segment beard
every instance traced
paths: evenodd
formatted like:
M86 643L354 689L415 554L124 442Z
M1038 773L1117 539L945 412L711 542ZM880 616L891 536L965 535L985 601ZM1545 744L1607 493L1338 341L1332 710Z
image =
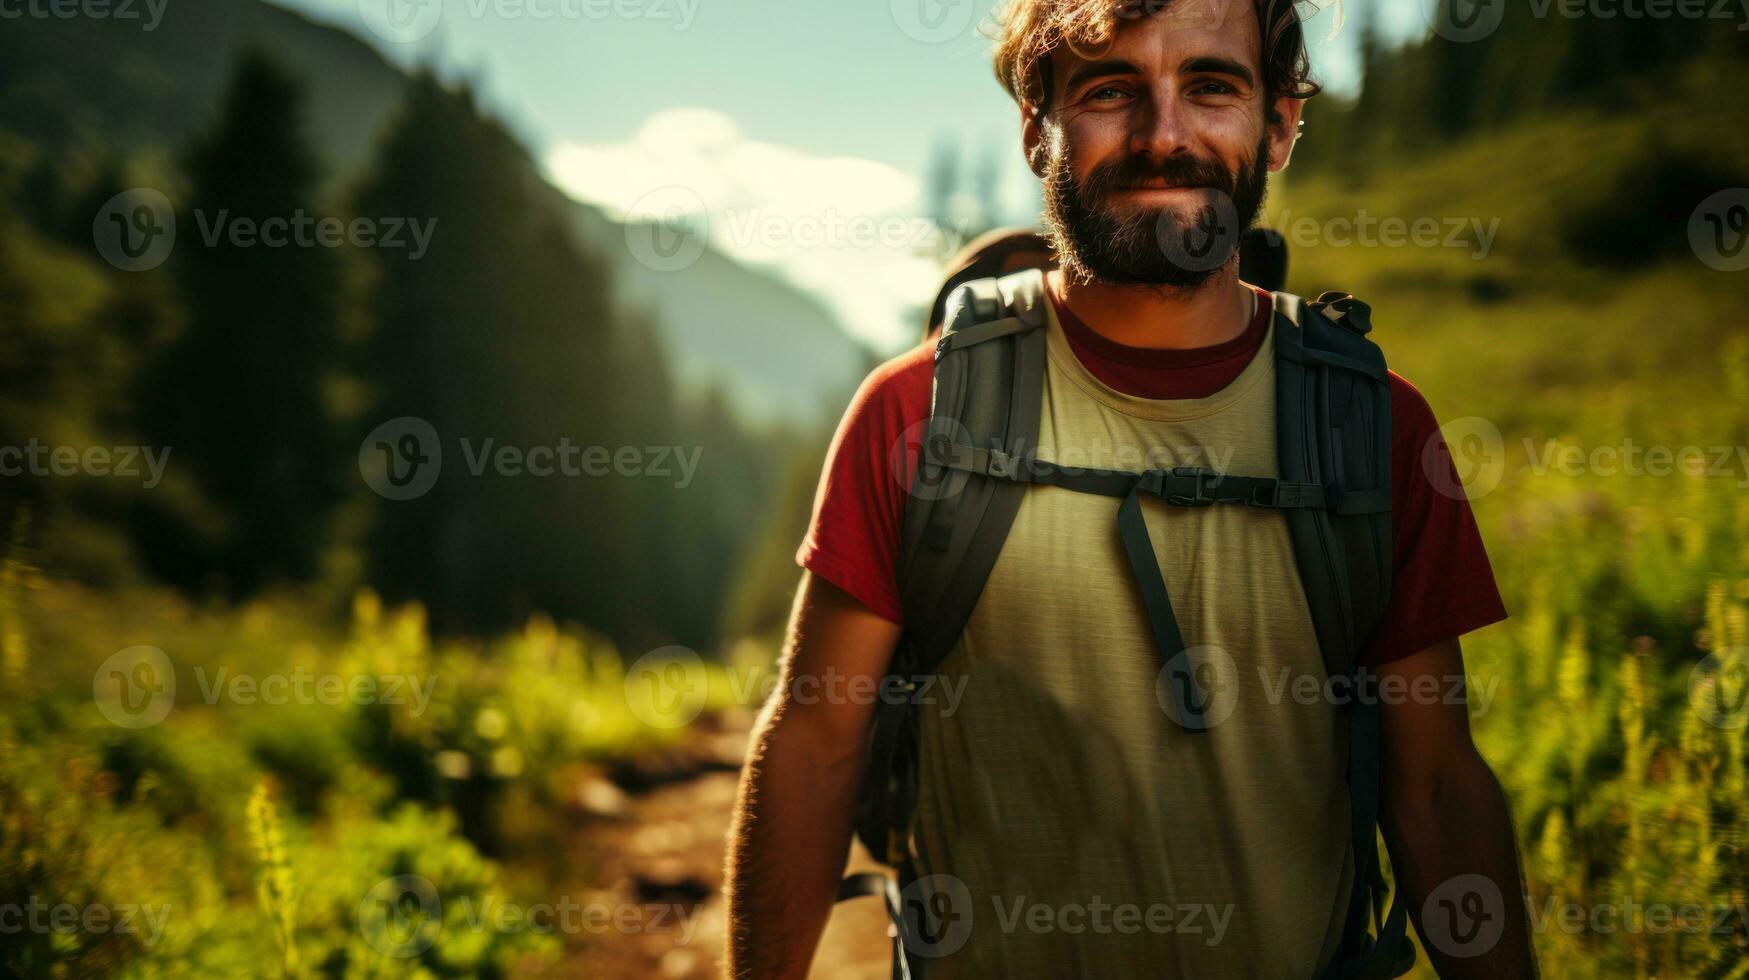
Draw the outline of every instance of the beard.
M1075 180L1070 152L1053 155L1044 178L1046 219L1062 269L1082 282L1195 290L1206 284L1236 253L1241 237L1257 218L1266 193L1269 156L1267 131L1249 160L1241 161L1236 175L1217 161L1178 156L1159 163L1135 154L1094 167L1084 182ZM1138 186L1149 180L1163 180L1171 186L1200 189L1205 202L1198 206L1114 206L1107 200L1113 191Z

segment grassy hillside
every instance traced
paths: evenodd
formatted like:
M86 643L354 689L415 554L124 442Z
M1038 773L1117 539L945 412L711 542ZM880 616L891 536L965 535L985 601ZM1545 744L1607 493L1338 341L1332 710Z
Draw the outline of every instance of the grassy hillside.
M1743 694L1749 666L1749 452L1749 342L1744 326L1749 277L1708 267L1687 245L1692 211L1713 191L1749 186L1749 139L1726 92L1747 82L1740 64L1699 62L1618 111L1534 118L1421 159L1367 160L1362 175L1331 170L1294 174L1273 194L1269 212L1294 244L1289 287L1306 294L1336 288L1371 302L1375 334L1392 366L1428 395L1465 478L1511 618L1471 637L1464 647L1473 684L1499 684L1489 711L1473 718L1478 740L1507 788L1523 843L1538 946L1546 976L1749 976L1749 867ZM1473 233L1462 247L1366 246L1314 241L1364 211L1374 217L1499 222L1485 255ZM1690 475L1642 456L1639 470L1598 448L1627 452L1700 446L1715 474ZM1672 925L1669 910L1705 909L1704 924ZM1583 455L1575 468L1545 464L1568 447ZM1294 242L1291 226L1311 217L1319 229ZM1661 925L1646 909L1667 906Z

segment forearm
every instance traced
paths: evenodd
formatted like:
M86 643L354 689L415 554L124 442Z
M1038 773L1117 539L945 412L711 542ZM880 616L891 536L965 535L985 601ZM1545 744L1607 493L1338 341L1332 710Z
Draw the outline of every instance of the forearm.
M1398 795L1387 798L1381 821L1391 855L1394 874L1407 900L1410 915L1430 960L1443 980L1473 978L1532 978L1538 975L1526 911L1520 863L1507 801L1496 777L1478 754L1448 767L1426 792L1416 795ZM1488 880L1492 888L1473 880L1474 875ZM1424 920L1429 916L1441 917L1432 924ZM1467 883L1446 884L1464 878Z
M860 752L832 751L810 735L801 719L786 718L775 698L756 728L732 829L728 862L727 909L729 939L727 972L730 977L781 980L804 978L832 907L849 847L861 760Z

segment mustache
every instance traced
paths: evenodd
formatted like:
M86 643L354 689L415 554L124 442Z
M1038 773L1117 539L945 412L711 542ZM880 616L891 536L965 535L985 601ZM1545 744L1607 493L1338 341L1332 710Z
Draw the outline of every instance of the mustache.
M1136 187L1151 183L1160 183L1174 187L1215 189L1232 196L1235 189L1235 177L1218 162L1191 157L1173 157L1157 163L1144 156L1133 155L1097 166L1090 172L1084 186L1088 196L1095 199L1112 190Z

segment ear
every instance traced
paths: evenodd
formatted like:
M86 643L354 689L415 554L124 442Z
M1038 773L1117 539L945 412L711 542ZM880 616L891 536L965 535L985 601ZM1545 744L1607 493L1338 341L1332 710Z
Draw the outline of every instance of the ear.
M1036 105L1023 99L1019 103L1022 119L1023 150L1030 170L1036 177L1043 178L1046 171L1046 147L1043 130L1040 124L1041 116Z
M1299 135L1299 123L1306 100L1283 96L1275 99L1274 106L1280 118L1279 125L1269 125L1270 171L1277 172L1285 169L1289 163L1294 145Z

